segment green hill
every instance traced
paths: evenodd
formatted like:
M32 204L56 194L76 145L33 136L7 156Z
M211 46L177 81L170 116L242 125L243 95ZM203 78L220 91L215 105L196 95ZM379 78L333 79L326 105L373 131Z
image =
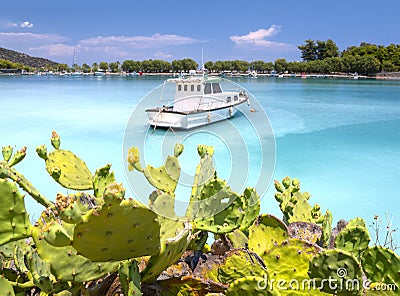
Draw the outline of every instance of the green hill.
M55 62L44 58L37 57L33 57L26 54L7 49L3 48L0 47L0 60L5 60L9 61L13 63L18 63L27 66L35 68L48 67L53 67L58 65L59 64Z

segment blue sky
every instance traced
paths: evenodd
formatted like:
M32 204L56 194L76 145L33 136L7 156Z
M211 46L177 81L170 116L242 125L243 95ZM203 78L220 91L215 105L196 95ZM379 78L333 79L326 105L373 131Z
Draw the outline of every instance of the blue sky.
M326 1L265 0L247 1L180 1L137 1L133 0L113 1L71 0L67 1L55 0L2 0L0 7L0 46L71 65L73 60L74 47L76 50L76 60L77 64L105 61L109 62L126 60L161 59L170 61L174 59L191 58L201 62L201 49L204 49L204 60L227 60L236 59L273 61L278 58L285 58L289 61L301 60L297 47L307 39L322 40L333 39L341 50L365 42L384 45L399 44L400 20L398 16L400 5L399 0L363 1L346 0Z

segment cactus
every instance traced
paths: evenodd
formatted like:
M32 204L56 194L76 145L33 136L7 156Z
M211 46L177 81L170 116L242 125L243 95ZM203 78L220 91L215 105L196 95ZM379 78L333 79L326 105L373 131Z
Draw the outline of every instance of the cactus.
M327 293L332 293L340 295L362 295L362 273L357 260L351 253L339 250L327 250L317 255L316 257L312 258L309 264L309 275L311 279L316 279L317 287L321 287L321 290ZM330 285L332 281L337 285ZM343 284L345 283L352 283L350 284Z
M243 209L245 213L241 224L239 228L240 230L245 231L251 226L259 214L260 210L260 198L255 189L253 188L246 188L242 196L242 200L243 200L245 205Z
M47 213L42 213L42 215L38 221L38 225L33 228L32 235L39 255L43 260L51 265L51 273L55 276L56 280L63 282L83 282L97 279L106 274L114 271L117 269L119 262L93 262L87 258L77 254L77 251L71 246L57 247L53 246L46 242L41 234L40 230L43 226L44 222L48 222L51 221ZM62 225L69 235L72 235L73 229L73 225L67 223Z
M298 179L291 179L286 176L282 181L282 183L276 180L274 182L276 191L275 198L279 203L280 208L284 216L284 223L301 222L309 222L319 224L323 222L323 217L321 213L320 208L318 204L315 204L312 208L308 201L311 195L307 192L301 193L300 190L300 183Z
M41 233L46 241L47 242L51 245L56 247L60 247L67 246L71 244L71 238L64 228L60 223L60 222L55 219L48 223L43 227L40 229Z
M10 146L3 146L2 149L2 153L4 161L7 162L9 161L13 153L13 148Z
M106 187L110 184L114 182L115 180L114 172L110 172L111 164L107 164L101 168L97 169L93 177L93 183L94 195L98 198L102 196Z
M165 268L174 263L179 259L189 245L191 238L192 225L190 222L177 220L172 220L168 218L159 217L162 219L160 233L161 247L158 254L151 256L147 262L146 267L141 273L141 277L143 281L153 279L161 273Z
M274 245L278 245L288 238L288 231L286 225L280 220L274 216L267 214L263 214L256 219L253 224L249 229L249 249L254 252L260 255L266 250L271 249Z
M25 208L24 197L19 191L15 183L4 179L0 179L0 205L1 203L0 212L0 245L4 244L11 241L15 241L20 239L29 237L30 230L32 226Z
M53 131L51 142L55 150L49 153L45 159L46 169L52 178L62 186L66 188L77 190L86 190L93 189L93 183L91 174L85 163L73 153L68 150L59 150L60 142L59 136ZM43 146L39 146L36 150L39 156L43 159Z
M13 156L8 162L8 165L11 167L17 164L22 161L25 157L26 155L26 151L27 147L25 145L21 150L17 151Z
M227 233L226 236L228 238L234 249L247 248L249 241L248 237L239 229L236 229L231 232Z
M288 240L277 246L265 251L261 256L266 264L270 275L270 279L275 281L284 280L288 284L283 288L287 288L290 296L289 290L292 294L292 289L301 289L301 286L295 286L291 287L289 283L301 283L305 280L309 279L308 273L309 259L320 250L307 242L296 240Z
M146 178L151 185L159 190L160 190L171 195L174 193L180 176L180 165L178 159L178 157L183 150L183 145L177 144L174 152L174 156L168 156L163 166L156 168L150 165L143 169L140 163L140 159L138 149L134 148L129 149L128 156L129 169L131 170L135 169L143 173Z
M0 276L0 295L9 296L15 296L14 290L12 285L1 273Z
M94 261L110 261L121 260L138 257L146 255L153 255L158 253L160 249L159 235L160 231L160 226L157 220L157 215L145 206L134 200L127 200L123 198L124 192L122 185L112 183L106 187L104 194L104 204L91 210L83 216L82 221L74 226L74 231L72 245L80 254Z
M397 290L400 290L400 257L392 251L379 246L373 246L375 247L370 247L363 252L361 260L363 269L368 279L373 282L379 282L387 284L394 284L397 286Z
M350 227L347 225L345 229L344 229L336 236L335 241L335 247L339 249L347 251L351 253L358 258L362 253L366 248L367 250L370 240L370 236L367 229L361 226L354 226Z
M120 263L118 270L119 281L120 281L124 295L129 296L133 295L138 296L136 295L142 296L141 290L140 279L139 269L136 260L132 259L130 260L124 261Z
M267 272L265 264L259 256L255 253L249 251L237 249L225 254L225 259L223 264L218 267L218 278L219 282L224 283L231 283L240 278L247 276L255 276L262 277L267 276Z
M330 245L330 243L332 235L332 219L333 221L332 213L328 210L327 210L321 227L322 229L322 233L319 243L321 246L326 247Z

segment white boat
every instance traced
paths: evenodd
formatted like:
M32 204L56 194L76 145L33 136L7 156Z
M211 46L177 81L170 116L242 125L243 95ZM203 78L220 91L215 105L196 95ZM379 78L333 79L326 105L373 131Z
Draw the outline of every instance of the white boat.
M249 75L250 78L257 78L258 77L258 73L254 70L253 70L251 71L250 71L248 75Z
M93 75L98 76L105 76L105 71L101 69L99 69L93 73L95 74Z
M174 78L166 80L163 86L163 90L170 86L170 91L164 91L168 98L163 98L163 91L157 104L162 105L157 107L145 110L148 116L148 124L155 127L173 128L180 129L189 129L201 126L206 125L233 117L237 111L237 106L246 102L249 103L249 96L243 89L239 89L224 91L221 86L221 78L208 78L204 76L192 76L188 77ZM166 104L161 103L166 102Z

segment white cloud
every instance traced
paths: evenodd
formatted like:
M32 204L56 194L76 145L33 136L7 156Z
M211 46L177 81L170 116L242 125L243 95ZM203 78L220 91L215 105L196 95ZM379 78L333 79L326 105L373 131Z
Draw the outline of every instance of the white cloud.
M154 55L156 58L163 59L169 59L173 57L171 54L167 54L161 51L157 51Z
M240 35L242 36L235 35L230 37L230 40L234 42L237 46L246 45L251 45L259 47L277 47L288 46L288 44L276 42L265 40L265 38L271 37L275 35L281 31L281 26L273 25L267 29L258 29L260 30L250 32L246 35Z
M34 26L33 23L32 23L28 21L23 21L25 22L12 22L7 24L7 27L12 28L32 28Z
M74 51L74 46L71 46L63 44L57 43L59 44L51 44L43 46L29 48L29 50L33 52L37 52L45 56L55 57L72 56Z
M53 34L45 34L23 33L1 32L0 33L0 44L17 44L24 43L26 44L39 43L43 45L43 42L47 43L52 43L65 42L69 40L68 38L59 35Z
M157 33L150 36L100 36L82 40L79 43L86 46L120 46L124 45L133 47L134 48L144 48L159 47L171 45L177 45L192 44L200 41L190 37L175 35L165 35Z

